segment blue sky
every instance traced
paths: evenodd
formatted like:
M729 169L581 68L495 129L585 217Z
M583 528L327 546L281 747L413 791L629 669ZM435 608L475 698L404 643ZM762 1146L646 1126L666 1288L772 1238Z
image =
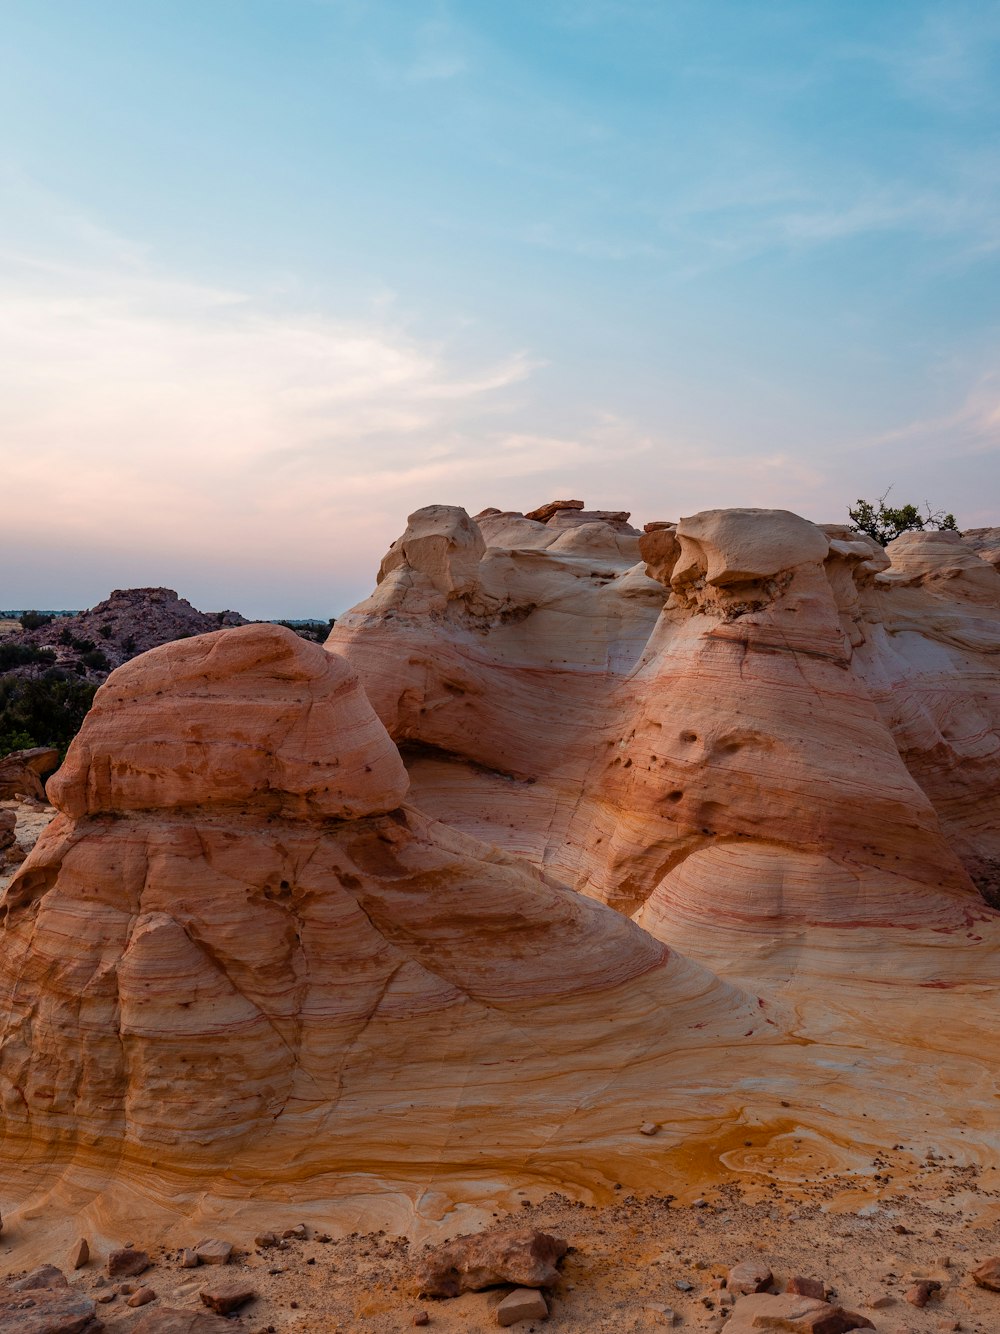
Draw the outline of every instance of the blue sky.
M966 526L1000 522L1000 3L617 0L6 0L0 20L0 458L5 499L0 541L0 605L90 605L114 586L167 582L204 607L234 606L250 614L334 614L367 593L380 555L413 509L433 501L524 509L567 493L646 521L732 504L787 506L818 520L840 520L855 497L883 492L952 509Z

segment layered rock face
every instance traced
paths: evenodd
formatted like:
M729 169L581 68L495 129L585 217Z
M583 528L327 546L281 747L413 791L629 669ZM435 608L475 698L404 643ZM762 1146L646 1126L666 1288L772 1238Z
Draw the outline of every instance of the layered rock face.
M251 626L169 644L114 672L48 792L59 810L2 901L0 1089L5 1160L64 1192L107 1188L113 1200L143 1198L182 1212L221 1198L270 1211L287 1196L302 1205L375 1194L367 1219L401 1223L412 1209L441 1212L459 1181L467 1198L534 1181L595 1188L643 1176L649 1155L627 1153L640 1122L658 1112L672 1123L660 1147L679 1141L682 1125L704 1121L704 1094L725 1101L730 1078L712 1056L717 1044L756 1043L769 1037L759 1003L669 950L619 914L560 885L526 863L435 822L406 803L408 774L348 664L277 626Z
M420 1227L532 1185L596 1197L614 1187L694 1192L727 1173L794 1181L829 1171L871 1172L874 1152L912 1139L960 1162L1000 1163L996 1110L1000 1057L988 1041L1000 988L1000 919L995 909L1000 757L1000 574L968 544L949 534L906 535L887 551L837 525L820 527L785 511L726 510L632 528L629 515L559 500L526 515L435 506L417 512L384 559L374 595L338 621L325 651L272 625L240 627L165 645L111 675L48 793L59 811L0 901L0 1095L4 1106L0 1207L31 1213L47 1195L106 1226L138 1209L200 1221L241 1211L272 1226L283 1207L339 1227Z
M708 1157L731 1172L784 1176L858 1164L847 1147L925 1137L962 1161L995 1162L1000 1059L982 1041L1000 990L1000 928L994 908L1000 738L997 571L959 538L930 533L902 538L888 550L835 524L822 528L785 511L715 510L627 534L604 517L572 526L578 512L538 519L435 507L415 514L373 596L338 620L328 645L353 663L408 765L413 804L556 874L584 894L606 902L682 952L781 1006L793 1036L779 1034L756 1084L738 1057L733 1072L750 1089L738 1121L764 1130L762 1142L720 1130ZM787 1080L790 1125L761 1107L762 1096Z
M386 559L377 593L339 621L327 644L357 665L376 709L406 754L418 803L557 872L578 888L630 913L775 921L956 925L978 910L970 874L990 898L999 818L996 794L1000 772L1000 677L993 665L1000 632L1000 575L952 533L907 534L886 553L868 539L833 526L828 531L784 511L714 510L639 534L581 510L557 511L545 522L489 512L476 523L461 511L436 506L418 513Z

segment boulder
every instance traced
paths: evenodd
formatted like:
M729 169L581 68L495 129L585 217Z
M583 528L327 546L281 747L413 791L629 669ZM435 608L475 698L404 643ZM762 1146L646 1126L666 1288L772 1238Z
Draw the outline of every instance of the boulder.
M109 1254L107 1262L107 1273L110 1278L131 1278L143 1274L150 1266L150 1258L147 1252L129 1247L114 1250Z
M972 1271L972 1276L976 1285L991 1291L1000 1292L1000 1256L989 1258Z
M68 1287L68 1280L62 1271L50 1264L45 1264L31 1272L24 1277L9 1284L11 1291L34 1291L42 1289L56 1289Z
M567 1250L567 1242L540 1231L532 1230L481 1233L462 1236L431 1250L422 1257L417 1273L417 1289L426 1296L454 1297L463 1292L479 1290L510 1282L524 1288L538 1288L552 1284L558 1276L558 1265Z
M201 1289L199 1295L203 1303L219 1315L227 1315L243 1307L255 1298L256 1293L253 1287L245 1282L234 1282L230 1283L217 1284Z
M764 1292L773 1282L772 1270L763 1262L752 1259L746 1259L730 1267L727 1278L727 1289L734 1294L750 1294Z
M543 505L534 510L525 513L524 517L529 520L545 523L556 514L562 511L572 510L581 511L586 507L582 500L557 500Z
M826 1284L822 1280L798 1275L789 1278L786 1288L786 1293L814 1298L820 1300L826 1300L827 1294Z
M231 1243L220 1240L207 1239L200 1242L194 1249L200 1263L207 1265L227 1265L232 1257L233 1247Z
M923 1279L915 1283L905 1294L905 1298L908 1303L919 1308L925 1307L934 1295L941 1290L942 1285L940 1281Z
M9 1285L0 1287L0 1334L98 1334L103 1328L103 1322L97 1317L95 1302L88 1296L70 1287L40 1288L29 1290L15 1290Z
M47 797L43 777L56 769L59 763L59 751L50 747L38 747L30 749L10 752L0 759L0 800L10 799L20 795L42 801Z

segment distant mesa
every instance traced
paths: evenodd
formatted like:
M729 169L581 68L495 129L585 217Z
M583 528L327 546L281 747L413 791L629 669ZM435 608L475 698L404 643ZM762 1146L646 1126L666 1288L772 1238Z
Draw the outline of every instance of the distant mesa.
M106 600L87 610L68 617L60 617L23 635L20 642L39 648L49 648L55 655L55 665L101 681L109 671L136 656L170 641L248 623L239 613L230 610L214 613L201 613L172 589L155 587L115 590Z

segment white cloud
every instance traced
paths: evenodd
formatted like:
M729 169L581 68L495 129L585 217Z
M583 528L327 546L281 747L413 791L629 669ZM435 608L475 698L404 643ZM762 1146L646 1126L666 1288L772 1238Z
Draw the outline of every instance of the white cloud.
M21 245L0 254L0 445L4 458L5 524L30 528L41 495L48 522L64 534L114 530L125 541L173 527L177 540L198 544L208 523L239 541L252 540L254 520L301 504L316 513L341 496L400 490L422 476L455 477L489 468L495 442L471 439L462 427L500 409L505 392L529 376L533 363L519 352L486 366L469 366L460 355L382 319L354 323L304 311L273 310L250 294L216 289L157 272L127 243L114 264L104 233L95 248L86 230L76 231L73 255L32 254ZM442 439L453 442L427 462Z

